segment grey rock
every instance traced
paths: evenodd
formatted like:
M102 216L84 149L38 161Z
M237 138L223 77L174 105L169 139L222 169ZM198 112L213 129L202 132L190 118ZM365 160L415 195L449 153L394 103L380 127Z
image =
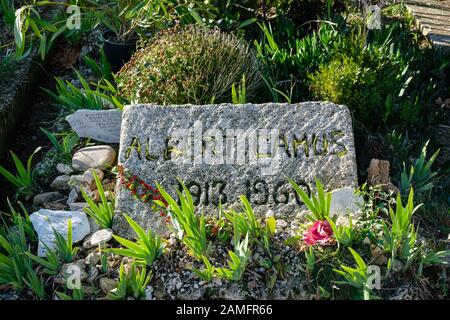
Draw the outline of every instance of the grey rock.
M337 215L354 214L360 210L360 205L362 205L364 201L361 197L355 194L355 189L350 187L347 187L338 189L332 191L332 199L330 209L330 215L332 216Z
M69 175L63 175L55 178L53 182L51 184L51 188L55 190L56 191L62 192L66 192L70 191L71 188L70 187L68 184L70 177Z
M92 248L91 241L91 235L88 235L83 241L83 248L87 250L91 249Z
M269 210L273 210L276 217L290 222L298 212L306 208L297 200L294 191L285 178L290 177L313 191L315 187L314 178L319 178L328 190L357 186L357 171L351 115L347 107L324 102L308 102L294 105L285 104L241 105L171 106L137 105L125 107L122 124L119 163L127 170L149 184L157 181L174 197L178 186L177 177L187 184L197 203L202 204L206 214L216 214L220 198L224 207L241 208L239 196L250 193L250 201L256 214L262 218ZM119 183L116 189L116 215L114 228L115 234L125 236L133 234L122 214L127 213L141 225L161 233L168 233L166 221L147 204L137 200L126 187ZM245 145L244 151L238 148ZM239 133L246 133L243 138Z
M76 187L75 187L71 189L69 193L67 203L70 207L70 205L77 202L81 198L80 194L80 188ZM79 210L74 210L77 211Z
M55 246L54 228L59 233L66 238L68 229L68 222L71 218L72 226L72 231L73 243L83 240L84 237L90 233L90 226L86 214L82 212L60 211L56 211L42 209L30 215L30 219L39 239L38 248L38 256L42 257L46 255L46 250L43 244L44 243L52 250Z
M147 286L145 290L145 300L153 300L153 287L151 286Z
M84 148L80 150L75 153L72 159L72 167L77 171L85 171L91 168L100 169L104 169L108 168L112 166L116 157L116 153L114 149L109 146L105 145L100 145L98 146L93 146Z
M82 259L75 262L63 264L59 273L55 278L54 282L60 285L67 285L67 283L70 279L70 277L74 277L74 276L82 282L88 278L88 274L85 269L85 261Z
M90 266L88 270L88 280L91 282L95 281L97 278L99 274L99 270L94 266Z
M100 227L99 226L92 217L88 216L88 220L90 225L90 229L92 234L100 230Z
M56 167L56 170L60 173L65 175L69 175L74 172L73 168L70 165L62 163L58 163Z
M64 196L58 192L45 192L47 193L43 193L36 195L33 199L33 204L35 208L40 207L44 204L46 203L55 202L62 199Z
M95 266L100 260L100 256L98 252L92 252L88 254L85 259L85 264Z
M100 181L102 181L104 177L104 175L102 171L97 169L88 169L82 176L83 182L89 186L90 190L95 190L97 189L95 180L93 172L95 171Z
M100 287L105 294L109 294L108 293L116 288L117 288L117 281L114 280L110 278L102 277L104 278L100 278L99 283Z
M83 180L83 175L72 175L68 183L71 187L80 187L82 186L84 181Z
M51 203L46 203L42 205L43 210L44 209L53 210L59 211L58 210L62 211L67 210L68 207L65 204L56 202L49 202Z
M73 202L69 204L69 207L70 211L85 211L82 209L89 207L89 205L87 203L83 202Z

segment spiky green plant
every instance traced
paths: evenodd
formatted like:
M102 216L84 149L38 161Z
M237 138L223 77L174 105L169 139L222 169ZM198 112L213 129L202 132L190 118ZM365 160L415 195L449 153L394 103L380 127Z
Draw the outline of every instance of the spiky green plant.
M333 234L338 244L348 247L350 247L352 243L356 240L358 233L353 224L352 219L353 218L349 217L349 224L347 225L336 225L335 221L331 218L327 218L327 220L330 224L331 227L333 231Z
M422 193L429 191L431 191L434 185L433 180L438 174L438 172L432 172L431 167L434 162L439 154L440 150L438 149L431 157L428 161L426 160L427 150L428 145L429 141L427 141L423 147L420 154L419 158L414 161L414 164L411 165L408 174L405 164L403 166L403 171L401 174L400 190L401 190L403 196L406 196L413 187L417 192Z
M184 193L177 190L178 195L180 200L181 206L168 194L162 186L157 183L157 187L161 195L166 200L167 204L159 200L153 201L158 205L168 212L171 218L172 228L180 240L189 248L191 253L199 260L202 261L202 257L204 256L208 257L211 250L211 243L207 238L205 223L205 218L203 214L197 214L196 211L191 194L184 184L180 181Z
M32 196L35 191L35 187L34 172L32 167L32 163L34 155L42 148L38 147L29 158L25 166L15 153L11 151L11 155L16 169L16 173L8 171L7 169L0 165L0 174L2 175L17 188L17 195Z
M79 288L81 289L73 289L71 294L70 295L66 293L57 291L55 293L59 299L66 301L80 301L85 300L85 293L83 289L83 287Z
M406 261L408 267L417 258L420 253L418 246L416 244L417 236L417 232L412 221L413 214L419 209L421 205L415 207L413 202L414 198L414 191L411 187L405 208L402 204L401 196L397 194L396 206L396 210L394 211L391 206L389 209L390 223L383 221L382 226L382 248L391 255L391 256L388 262L388 272L392 269L395 259L400 259Z
M362 258L356 251L349 247L348 248L352 255L356 263L356 268L349 267L341 264L341 270L334 269L334 271L344 277L345 281L336 281L337 284L345 284L350 285L362 291L362 295L365 300L370 300L370 296L371 290L368 281L369 277L368 270L367 266Z
M55 239L55 250L59 256L65 263L69 263L73 261L77 254L80 248L76 247L73 247L72 224L71 219L68 219L68 224L67 239L53 228Z
M225 211L224 212L225 217L231 222L234 231L233 240L235 244L239 243L242 235L247 234L249 235L251 241L263 247L267 254L271 257L270 240L275 231L276 225L276 221L274 217L268 217L266 220L266 224L264 229L256 218L256 217L249 201L243 194L240 197L242 204L243 212L237 212L233 210Z
M243 241L239 242L235 246L234 252L230 251L228 252L229 256L228 264L228 268L216 268L215 271L217 275L225 279L232 281L239 281L244 274L249 260L251 256L251 251L249 247L249 235L247 234Z
M46 258L42 258L35 255L30 252L31 251L26 252L26 255L31 259L37 263L44 267L43 272L51 276L57 275L59 271L62 264L60 256L56 251L49 248L44 242L43 244L46 250Z
M76 133L72 131L64 134L61 143L58 139L57 136L44 128L40 128L42 132L46 135L56 149L58 153L62 156L65 161L69 162L72 158L72 152L75 146L79 143L80 139Z
M309 210L311 212L312 216L310 214L306 214L307 218L312 221L322 221L329 217L332 197L331 192L325 193L323 186L319 179L316 178L317 196L312 194L310 198L305 191L301 189L295 181L290 178L287 178L289 182L292 186L297 194L301 199Z
M47 294L45 290L45 287L43 277L38 275L36 271L30 266L28 266L28 270L26 276L22 279L25 283L36 296L37 298L42 300L47 298Z
M80 89L76 87L71 83L60 78L55 78L56 84L56 94L45 88L41 88L57 103L55 104L71 113L73 113L81 109L102 110L104 106L104 102L102 98L94 94L90 86L87 81L79 72L75 71L79 80L82 85L83 89Z
M147 232L141 227L131 218L127 215L123 215L137 235L136 242L133 242L124 238L114 235L114 237L119 243L128 249L115 248L109 249L107 251L120 255L134 258L137 265L150 266L160 257L163 252L164 247L161 241L161 237L159 236L151 230Z
M102 203L97 204L91 199L83 189L81 189L82 195L85 201L88 203L89 207L83 209L99 226L106 229L112 228L114 215L114 201L108 201L102 184L95 170L93 170L93 174L96 185Z
M25 284L23 280L26 277L29 270L32 266L32 261L26 254L28 247L24 225L22 220L18 220L16 228L8 230L6 235L0 235L0 285L11 285L14 289L18 290L22 289Z
M119 272L119 277L116 289L109 293L108 292L107 298L111 300L123 300L129 297L136 299L141 299L145 297L145 290L152 277L152 273L147 273L145 268L142 268L140 272L134 264L131 267L131 269L127 274L124 270L123 264L121 264Z

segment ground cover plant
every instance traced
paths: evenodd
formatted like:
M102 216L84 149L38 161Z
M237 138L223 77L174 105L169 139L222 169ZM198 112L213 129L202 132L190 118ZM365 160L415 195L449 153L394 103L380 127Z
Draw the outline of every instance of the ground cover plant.
M368 29L366 16L349 1L302 0L298 1L149 1L69 1L61 6L49 1L23 1L0 0L0 85L7 88L17 66L29 59L41 62L48 79L42 82L24 123L18 125L18 133L10 152L0 157L0 298L80 300L89 299L269 299L448 299L448 264L450 257L448 245L450 204L450 55L431 45L415 26L414 18L402 3L388 4L382 10L383 22L380 29ZM364 201L352 215L337 216L330 213L334 195L317 178L310 194L289 177L285 178L303 204L303 214L285 222L275 214L257 215L244 194L237 209L220 207L212 214L195 205L190 189L183 185L177 194L170 194L168 187L127 172L115 162L105 167L74 172L71 159L80 148L99 145L96 141L79 137L63 119L81 109L99 110L122 109L128 103L145 103L166 105L226 103L235 104L277 102L295 103L313 100L326 100L348 106L351 113L356 142L359 188L355 191ZM123 218L135 237L127 238L114 232L109 239L96 242L89 236L74 243L74 221L68 220L67 233L54 232L56 247L45 246L47 257L38 256L38 238L28 214L40 209L69 210L82 202L82 209L96 227L109 232L118 217L114 211L116 183L122 184L141 202L149 204L161 217L170 233L147 230L124 212ZM105 40L126 44L135 43L131 58L115 73L108 54L100 47ZM372 159L385 159L391 165L387 183L375 183L369 165ZM82 8L81 28L69 29L66 23L70 16L66 7L77 4ZM71 268L82 268L80 286L74 288L66 281ZM106 32L112 32L114 36L101 40Z

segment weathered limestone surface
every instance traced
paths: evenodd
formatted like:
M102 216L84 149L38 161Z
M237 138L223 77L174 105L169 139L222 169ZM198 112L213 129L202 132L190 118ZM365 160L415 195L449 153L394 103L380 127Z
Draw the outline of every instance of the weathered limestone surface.
M314 178L319 178L328 190L357 186L357 173L351 117L348 107L322 102L307 102L293 105L285 104L242 105L172 106L138 105L125 107L123 117L119 158L119 165L154 187L157 181L174 196L178 186L177 177L187 185L194 197L194 202L208 214L216 214L219 201L226 207L240 207L239 195L246 195L257 214L263 215L269 210L274 210L275 216L285 219L295 216L303 207L285 177L293 178L307 191L315 189ZM120 182L117 187L115 233L126 234L131 232L122 214L127 213L143 226L162 232L167 231L166 224L159 214L151 211L150 205L136 199Z

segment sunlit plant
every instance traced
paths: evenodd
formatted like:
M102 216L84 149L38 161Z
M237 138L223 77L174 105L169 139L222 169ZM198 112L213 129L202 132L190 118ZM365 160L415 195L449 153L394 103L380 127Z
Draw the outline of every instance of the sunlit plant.
M308 196L306 192L300 188L296 182L290 178L287 178L297 194L309 210L312 215L306 214L307 218L312 221L322 221L329 217L330 213L331 204L332 196L331 192L325 192L322 183L316 177L317 196L315 195Z
M85 190L81 189L82 195L88 206L87 208L84 208L84 213L85 212L100 226L105 229L112 228L114 215L114 201L108 201L102 183L99 178L95 169L92 172L101 201L98 205L86 194Z
M126 247L126 249L116 248L109 249L106 251L120 255L130 257L135 259L135 263L144 266L150 266L160 257L163 252L164 247L161 241L161 237L156 234L151 230L147 232L128 216L124 215L125 218L137 235L136 242L133 242L124 238L114 235L114 238L122 245Z
M157 183L157 187L161 195L167 203L159 200L154 200L154 202L169 213L171 222L171 227L178 237L190 250L190 251L197 259L202 260L203 256L209 257L211 249L211 243L207 238L205 222L205 218L203 214L197 214L196 209L194 205L192 196L184 184L180 181L182 187L184 192L177 191L181 206Z
M39 146L28 159L25 168L25 166L15 153L11 151L11 155L15 166L16 172L11 172L7 170L7 169L0 165L0 174L2 175L11 183L17 188L17 195L32 196L35 191L35 187L34 172L32 167L32 163L34 155L42 149Z
M133 263L129 272L125 272L123 264L121 264L119 271L119 278L117 284L117 288L108 293L107 298L110 300L123 300L129 297L136 299L141 299L145 297L145 290L152 277L152 273L147 273L145 268L139 269Z

